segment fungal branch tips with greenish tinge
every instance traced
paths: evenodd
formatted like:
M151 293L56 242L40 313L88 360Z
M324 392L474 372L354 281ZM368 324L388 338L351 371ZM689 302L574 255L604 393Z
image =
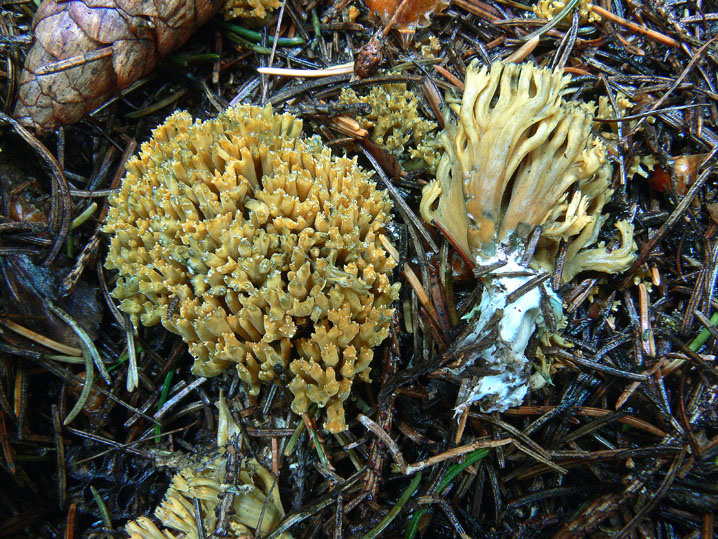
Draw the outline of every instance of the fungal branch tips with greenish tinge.
M318 138L303 138L301 121L290 115L275 115L270 107L242 106L228 109L216 118L199 123L183 112L175 113L154 130L152 139L126 165L127 173L119 190L112 196L104 231L112 235L106 267L120 273L112 294L134 325L161 325L184 338L194 359L193 374L212 377L234 365L249 395L258 395L263 383L286 383L294 397L290 408L300 415L313 403L326 410L325 430L336 433L347 429L343 408L355 381L369 382L373 349L387 337L399 286L388 279L397 262L379 241L391 215L391 200L352 159L334 157Z
M484 373L457 407L457 413L477 401L484 412L499 411L521 404L529 389L530 364L524 354L529 340L542 318L541 304L543 295L560 319L561 301L541 277L553 273L560 243L567 244L561 279L566 283L580 272L589 269L615 274L628 268L634 259L633 227L625 221L616 222L622 245L610 252L602 245L597 245L599 232L608 217L601 212L612 194L610 183L612 168L600 138L592 133L595 104L565 100L571 78L560 70L540 68L531 63L505 64L498 62L482 67L476 61L468 68L462 102L452 106L456 121L448 113L442 140L444 151L435 179L424 188L420 210L427 223L437 223L479 267L501 266L482 277L484 288L481 300L466 317L470 327L456 347L470 346L483 340L497 326L499 337L461 367L462 372L470 366ZM529 232L540 226L540 238L527 268L523 257Z

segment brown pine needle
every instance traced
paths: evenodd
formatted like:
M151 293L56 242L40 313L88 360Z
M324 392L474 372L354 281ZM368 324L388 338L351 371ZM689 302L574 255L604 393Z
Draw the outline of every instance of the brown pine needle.
M505 64L510 63L518 63L522 61L529 55L533 52L538 45L540 41L540 36L537 35L533 37L516 50L509 56L501 62Z
M617 421L630 426L661 437L668 435L665 432L649 423L629 415L617 418ZM553 405L539 405L537 406L522 406L518 408L509 409L504 413L507 415L537 415L546 413L551 411L557 406ZM602 417L613 412L610 410L592 407L580 407L576 409L575 414L580 416L595 417Z
M9 329L36 343L56 351L60 353L76 357L80 357L82 353L81 349L63 344L54 340L39 334L14 322L7 320L2 320L0 323Z
M629 21L607 10L596 5L589 5L589 9L601 17L625 27L635 32L642 34L651 39L672 47L680 47L680 43L672 38L661 33L644 27Z
M448 80L451 84L455 86L462 91L464 90L464 83L454 75L446 69L438 65L433 65L434 69Z
M409 265L405 263L403 273L416 293L417 298L428 314L435 327L441 328L442 326L439 321L439 317L433 303L426 290L423 286L420 280Z
M356 120L348 116L341 115L336 117L331 120L332 126L341 133L355 139L364 139L368 137L369 133L366 129L362 128Z

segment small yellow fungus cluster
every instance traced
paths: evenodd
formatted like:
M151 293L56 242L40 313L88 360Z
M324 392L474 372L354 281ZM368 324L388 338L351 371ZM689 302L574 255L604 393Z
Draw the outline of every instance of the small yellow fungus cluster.
M263 19L271 12L280 7L282 3L281 0L227 0L222 12L226 19L240 18Z
M120 271L113 295L135 324L160 324L183 337L195 359L193 373L212 377L234 364L251 395L258 394L261 382L286 382L294 395L293 412L303 414L312 402L327 409L326 429L331 432L346 430L343 402L348 396L354 379L368 381L373 349L386 338L399 285L391 285L388 276L397 263L380 244L380 236L390 217L391 202L354 160L334 157L318 138L300 138L302 123L291 115L275 115L269 107L240 106L204 122L194 122L189 114L178 111L154 131L152 139L126 165L127 173L119 191L113 195L104 231L112 235L106 267Z
M614 97L615 108L607 96L598 97L597 117L605 119L611 118L619 119L629 114L634 104L623 92L618 91ZM626 163L626 178L630 180L637 175L646 179L659 163L658 158L652 154L646 155L633 155ZM601 136L607 143L610 152L618 154L619 128L619 122L602 122L596 127ZM627 120L622 123L624 132L632 130L636 124L636 120Z
M534 6L534 13L540 18L544 18L550 20L554 18L559 12L565 8L567 4L567 0L539 0ZM576 7L579 13L582 24L586 22L592 23L600 20L600 17L593 12L589 7L594 3L589 0L580 0ZM570 16L568 20L570 23Z
M429 168L435 170L440 157L439 150L431 133L437 128L437 124L422 117L419 107L417 96L403 84L374 85L366 96L360 96L350 88L345 88L340 95L339 100L342 104L365 103L371 105L372 111L366 116L358 116L357 119L361 127L369 131L371 140L384 149L392 153L398 158L405 156L407 152L414 158L422 158Z

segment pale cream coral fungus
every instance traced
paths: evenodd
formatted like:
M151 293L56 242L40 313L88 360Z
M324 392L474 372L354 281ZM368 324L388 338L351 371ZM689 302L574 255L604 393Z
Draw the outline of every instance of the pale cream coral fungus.
M611 165L607 162L605 145L591 134L594 107L562 99L571 78L561 73L529 64L493 64L490 70L475 63L467 71L466 88L461 105L453 107L459 120L456 124L448 118L442 138L445 151L435 179L425 187L420 207L421 214L427 222L437 221L463 249L480 263L494 256L498 246L507 245L511 235L523 228L542 226L543 249L548 249L562 239L569 241L588 227L593 231L604 205L611 196L610 181ZM587 239L582 245L591 245Z
M379 190L353 160L333 157L317 138L301 139L301 122L289 115L274 115L270 108L241 106L205 122L194 122L187 113L176 113L155 130L152 140L143 144L141 154L129 161L121 189L112 198L105 231L113 235L106 266L120 273L113 295L135 324L160 324L183 337L195 359L193 373L210 377L235 364L250 394L257 395L262 382L281 381L285 371L295 398L291 409L300 414L313 402L327 407L329 418L324 427L334 433L345 429L343 404L355 379L368 380L372 349L386 337L393 310L389 306L398 293L398 286L389 283L389 274L397 262L382 248L377 237L390 218L391 203L385 192ZM179 307L168 309L173 300Z
M587 269L614 273L625 270L635 258L631 225L618 223L622 241L621 248L609 254L603 245L591 250L606 219L601 213L612 192L610 188L611 167L607 160L605 145L591 133L595 106L564 101L570 77L557 70L543 69L530 64L495 64L480 69L476 61L468 69L461 105L452 107L458 118L456 123L448 116L442 138L445 152L437 170L437 178L424 188L420 210L427 223L438 223L462 250L481 266L504 261L505 266L484 278L486 287L481 301L469 317L476 317L468 339L479 339L494 316L501 313L498 342L473 359L497 374L481 379L463 406L485 398L484 411L501 410L520 403L527 391L527 361L523 353L540 315L541 294L552 297L556 310L561 308L556 295L540 286L514 298L512 294L540 272L552 272L560 241L568 243L562 275L564 281ZM536 226L542 226L540 239L531 263L533 269L524 277L516 277L516 273L528 271L519 263L523 252L522 240Z

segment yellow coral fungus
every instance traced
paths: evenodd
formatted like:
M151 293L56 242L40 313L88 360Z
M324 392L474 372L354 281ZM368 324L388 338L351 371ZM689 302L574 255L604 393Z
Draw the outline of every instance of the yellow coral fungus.
M412 157L423 159L429 168L435 170L439 159L438 146L431 132L437 128L437 124L422 117L420 112L416 95L407 88L406 84L374 85L366 96L359 96L351 88L346 88L340 93L339 101L344 104L363 103L371 105L371 114L356 117L361 127L369 131L371 140L400 159L405 155L407 146Z
M372 349L385 339L393 311L388 305L397 297L399 284L389 284L389 274L397 262L381 247L378 236L390 218L391 201L351 159L333 157L317 138L301 139L301 122L290 115L274 115L270 108L241 106L200 124L185 113L176 113L154 131L153 137L126 166L128 172L118 193L112 196L105 231L113 235L105 267L120 270L113 296L135 324L160 324L184 338L195 361L193 373L212 377L234 363L250 394L257 395L262 382L279 381L291 373L289 387L295 396L291 409L303 414L311 402L327 407L328 419L323 426L332 433L345 430L343 403L355 378L368 380ZM168 309L173 300L179 307Z
M549 249L561 239L569 241L587 228L595 229L605 202L611 197L609 165L604 144L591 134L593 122L593 107L575 102L565 102L562 96L571 78L559 72L536 67L532 64L493 64L490 70L473 62L467 73L466 88L460 107L454 107L459 119L456 125L448 118L442 138L445 151L435 180L425 187L420 208L426 222L437 221L466 252L482 263L495 256L499 247L508 245L510 235L541 224L543 241L539 250ZM581 240L582 246L591 245L589 240ZM624 267L616 264L617 272Z
M478 317L468 339L481 339L494 315L500 315L499 340L475 358L496 375L483 377L466 401L466 405L486 397L484 411L501 410L520 403L527 391L527 362L524 351L540 313L541 296L553 297L556 309L560 309L558 298L540 285L521 294L515 293L540 273L553 272L556 252L561 241L568 243L562 275L565 281L587 269L608 272L624 271L635 258L631 224L619 223L622 247L610 253L602 246L591 249L606 218L601 213L612 192L610 185L611 169L603 142L591 134L594 106L566 101L562 97L571 78L558 70L542 69L530 64L494 64L481 68L475 62L468 68L462 104L453 108L459 118L456 124L448 117L442 138L445 151L437 171L437 178L424 188L420 209L426 222L440 224L459 246L481 266L503 261L504 266L484 278L486 288L480 304L471 314ZM530 272L520 264L524 249L521 240L536 226L543 227Z

